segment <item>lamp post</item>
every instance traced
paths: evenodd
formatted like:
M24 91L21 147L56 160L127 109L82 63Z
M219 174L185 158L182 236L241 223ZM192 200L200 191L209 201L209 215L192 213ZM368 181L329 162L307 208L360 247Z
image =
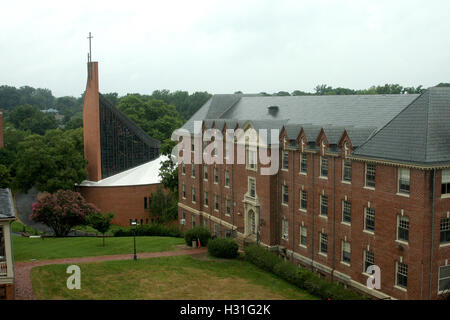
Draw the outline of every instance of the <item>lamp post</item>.
M134 260L137 260L136 251L136 229L138 224L136 220L135 220L131 222L131 224L134 228Z

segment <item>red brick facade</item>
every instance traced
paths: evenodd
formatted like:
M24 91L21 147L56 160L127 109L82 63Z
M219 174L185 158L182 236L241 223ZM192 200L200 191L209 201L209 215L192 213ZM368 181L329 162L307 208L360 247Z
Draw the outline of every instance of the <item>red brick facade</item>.
M149 213L148 207L150 194L155 191L162 184L152 184L154 185L104 187L79 187L79 191L87 201L94 204L103 212L113 212L115 215L112 222L117 225L126 226L130 226L130 220L136 220L141 224L147 224L151 222L150 211Z
M315 145L319 145L325 140L324 149L304 150L307 158L307 173L300 173L300 149L280 148L280 168L283 150L288 152L288 168L279 170L276 175L260 175L258 171L247 169L245 164L195 165L195 177L192 177L192 165L179 166L179 219L185 219L185 228L190 228L195 218L195 225L204 225L219 236L231 234L247 241L256 241L249 218L252 209L256 214L256 230L259 226L261 243L284 255L293 262L312 269L327 277L379 298L414 299L436 299L438 295L439 266L447 265L450 257L450 246L440 243L440 219L448 217L450 209L450 198L441 197L441 170L427 170L423 168L410 166L410 195L398 194L398 170L402 165L376 162L375 188L366 187L366 162L355 159L351 160L351 181L343 181L343 161L346 155L342 142L339 146L342 150L329 150L325 135L321 132ZM364 250L373 251L375 263L381 270L381 290L367 289L366 284L369 275L364 272ZM397 220L399 216L409 217L409 238L407 242L397 240ZM398 262L408 265L406 289L398 284L396 266ZM365 230L365 208L375 209L375 232ZM342 206L344 200L351 203L351 223L343 222ZM320 177L320 156L328 158L328 177ZM350 262L342 262L342 241L350 243ZM326 217L320 215L320 196L328 196L328 213ZM328 235L328 249L326 254L320 253L320 233ZM256 182L256 198L249 197L248 177L253 177ZM300 190L307 191L307 210L300 210ZM300 226L307 228L306 245L300 245ZM283 204L282 185L288 187L288 202ZM288 222L288 236L283 238L283 219ZM225 173L228 169L230 179L229 186L225 186ZM218 182L214 181L214 168L218 170ZM341 142L348 141L351 148L351 141L344 135ZM227 215L227 198L232 203ZM218 198L218 210L215 209L215 194ZM208 173L208 180L204 179L204 166ZM435 172L435 185L433 198L433 172ZM208 205L205 205L205 192L208 192ZM191 201L193 188L195 192L195 202ZM282 142L283 131L280 136Z

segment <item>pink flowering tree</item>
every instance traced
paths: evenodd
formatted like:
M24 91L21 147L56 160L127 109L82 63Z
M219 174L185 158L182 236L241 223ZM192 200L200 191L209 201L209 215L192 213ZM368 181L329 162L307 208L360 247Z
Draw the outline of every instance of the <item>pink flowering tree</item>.
M62 237L67 235L74 226L86 224L86 218L88 215L98 213L99 211L93 204L87 203L80 193L69 190L59 190L53 194L45 193L39 197L37 202L33 203L31 218L33 221L42 223L50 227L54 232L56 237Z

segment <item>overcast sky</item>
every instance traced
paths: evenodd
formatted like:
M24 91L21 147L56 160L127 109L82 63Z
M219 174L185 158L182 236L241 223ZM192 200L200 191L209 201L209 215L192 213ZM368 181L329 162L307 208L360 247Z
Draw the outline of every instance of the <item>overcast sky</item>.
M249 93L302 90L311 92L318 83L357 89L385 83L398 83L404 86L433 86L440 82L450 82L450 0L368 1L299 1L262 0L192 1L31 1L5 1L0 6L0 83L18 87L26 85L51 89L55 96L73 95L78 96L85 90L88 32L93 33L92 52L94 61L99 61L100 92L117 92L121 95L132 92L149 93L157 89L204 91L212 93L232 93L238 90Z

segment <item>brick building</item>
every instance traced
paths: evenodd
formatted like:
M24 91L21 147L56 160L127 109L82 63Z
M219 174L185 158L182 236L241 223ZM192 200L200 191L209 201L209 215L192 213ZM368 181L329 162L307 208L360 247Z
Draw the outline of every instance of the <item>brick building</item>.
M151 222L148 209L150 194L160 187L159 168L166 157L159 155L160 142L146 134L143 130L136 125L99 93L99 84L98 63L88 61L88 76L83 107L84 154L87 161L88 179L78 186L78 190L88 202L95 204L102 212L112 211L115 215L113 219L113 223L124 226L129 225L132 220L137 220L141 225Z
M255 152L246 140L230 139L232 145L244 144L246 161L238 163L237 152L230 153L224 141L223 150L213 152L219 160L221 154L235 160L223 164L187 163L179 165L179 219L186 229L196 225L204 225L218 236L234 236L242 244L258 242L295 263L311 269L323 276L379 298L412 299L434 299L450 290L450 125L450 88L430 88L420 95L310 96L267 97L255 95L214 95L183 127L192 137L203 135L203 143L183 143L185 152L201 150L199 158L209 143L204 135L209 129L217 129L224 134L230 129L247 131L254 128L258 133L258 149L264 149L262 153ZM259 129L277 129L278 155L279 169L273 174L262 174L262 169L269 167L267 162L260 161L260 155L267 151L275 156L276 143L268 138L262 139ZM370 289L366 286L371 265L380 267L380 289ZM255 165L249 160L258 158ZM196 131L196 120L201 129Z

